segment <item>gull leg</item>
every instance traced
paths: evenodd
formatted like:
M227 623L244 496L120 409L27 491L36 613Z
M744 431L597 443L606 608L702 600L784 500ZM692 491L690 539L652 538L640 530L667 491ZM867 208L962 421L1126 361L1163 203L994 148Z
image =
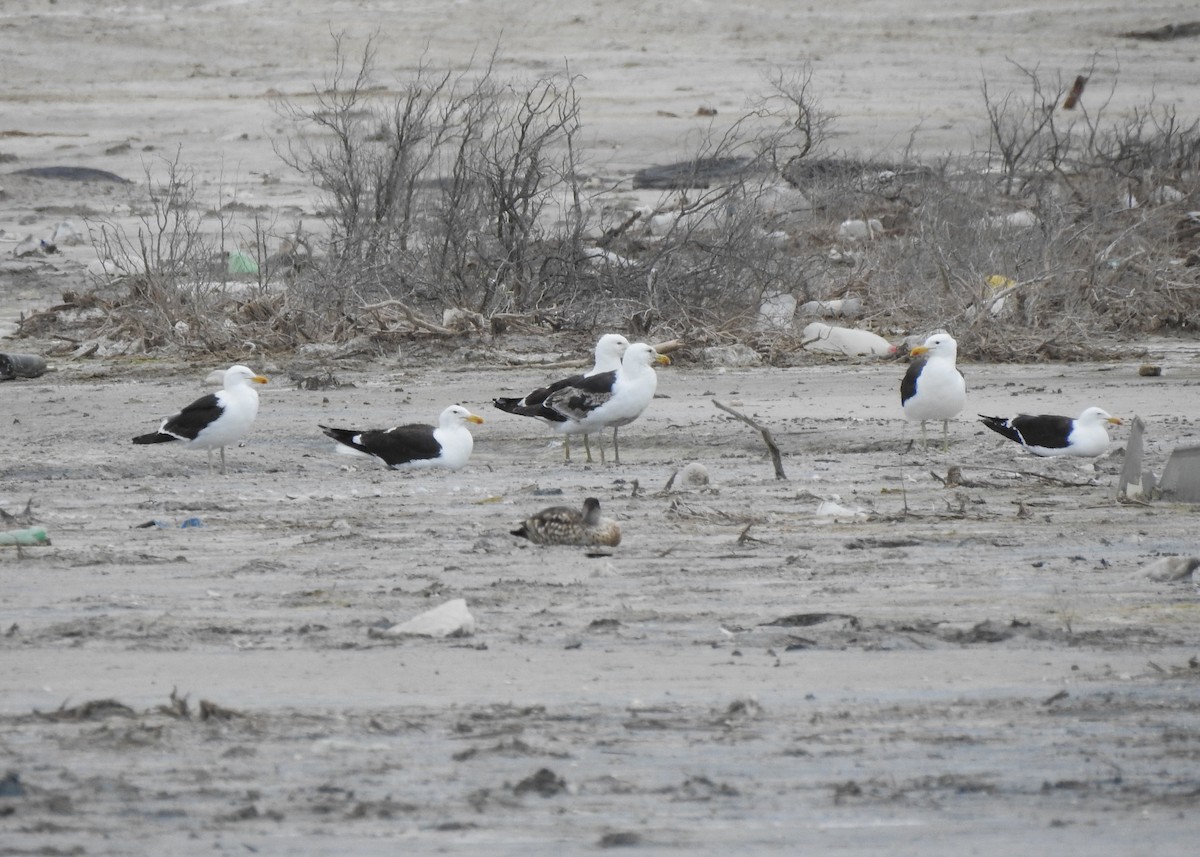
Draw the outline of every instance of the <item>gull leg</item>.
M569 435L564 435L564 462L569 463L571 459L570 456L570 446Z
M920 424L922 440L922 445L924 449L928 450L928 442L926 428L926 421L922 420Z
M614 425L613 430L613 437L614 459L615 463L620 465L619 452L618 433L619 427Z
M949 447L948 424L948 420L943 420L943 447L944 451L948 451Z
M226 463L225 458L225 447L221 445L220 450L220 457L221 461L220 472L223 476L227 475Z
M210 475L213 471L212 452L211 448L207 450L207 470Z
M598 447L600 451L601 463L606 464L607 463L605 458L603 433L601 432L598 436Z
M586 432L583 436L585 447L586 457L586 461L591 464L592 460L592 456L590 448L590 443L589 436ZM603 451L601 448L601 452L603 455Z

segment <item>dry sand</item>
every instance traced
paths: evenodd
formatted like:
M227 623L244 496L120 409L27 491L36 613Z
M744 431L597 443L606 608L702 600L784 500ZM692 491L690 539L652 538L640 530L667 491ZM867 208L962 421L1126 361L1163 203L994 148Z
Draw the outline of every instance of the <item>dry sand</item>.
M509 352L545 352L545 342L471 343L435 363L415 347L387 359L321 362L286 356L246 360L271 376L256 429L223 478L206 474L203 453L128 443L202 390L210 365L123 359L58 361L44 378L0 384L0 508L18 514L29 499L53 546L0 553L0 766L20 778L0 782L0 854L577 854L623 845L652 854L1193 854L1200 778L1200 608L1192 584L1149 581L1143 567L1163 554L1197 554L1194 506L1117 504L1110 497L1126 432L1095 466L1036 460L969 420L975 412L1076 411L1091 403L1148 421L1148 465L1200 434L1200 349L1195 342L1117 343L1127 358L1101 364L967 367L970 400L948 451L911 449L897 409L898 363L830 363L724 371L684 361L660 372L660 399L623 434L622 466L568 464L540 427L491 409L489 399L546 381L546 370L495 368ZM1051 7L846 2L833 9L754 4L531 3L516 12L501 3L148 3L108 10L62 1L5 5L0 21L6 79L4 119L0 147L22 166L86 165L140 178L143 160L182 150L214 197L223 188L286 218L313 211L311 192L274 161L268 92L302 95L328 66L331 28L359 37L378 29L386 69L411 70L424 44L436 64L503 41L506 68L542 74L570 60L611 173L670 159L700 104L736 112L767 66L811 58L849 149L876 151L924 120L923 149L964 148L978 128L980 69L1003 78L1006 57L1075 74L1095 50L1120 61L1120 97L1139 104L1151 84L1171 104L1196 91L1195 42L1132 43L1113 33L1192 19L1190 4L1063 3ZM451 397L482 413L475 456L462 473L397 474L335 456L315 424L378 425L433 417ZM593 494L624 525L625 541L608 556L526 545L506 532L530 511ZM124 206L121 190L5 177L0 222L8 236ZM78 283L85 247L62 256L3 263L0 308L11 319ZM473 638L381 641L369 630L462 596L480 625ZM714 397L769 424L783 449L787 481L774 480L760 437L710 404ZM711 473L709 490L665 491L673 472L696 460ZM324 370L347 386L304 391L291 379ZM828 498L862 512L851 520L817 514ZM935 477L957 463L970 484L946 489ZM1135 370L1146 347L1165 375L1142 379ZM0 339L0 350L25 351L42 344Z

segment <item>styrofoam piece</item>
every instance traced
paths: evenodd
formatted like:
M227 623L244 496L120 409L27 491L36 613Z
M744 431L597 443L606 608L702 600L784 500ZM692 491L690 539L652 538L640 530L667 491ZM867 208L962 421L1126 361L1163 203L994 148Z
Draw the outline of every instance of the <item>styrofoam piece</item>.
M1171 454L1164 469L1159 485L1162 499L1179 502L1200 502L1200 446L1177 447Z

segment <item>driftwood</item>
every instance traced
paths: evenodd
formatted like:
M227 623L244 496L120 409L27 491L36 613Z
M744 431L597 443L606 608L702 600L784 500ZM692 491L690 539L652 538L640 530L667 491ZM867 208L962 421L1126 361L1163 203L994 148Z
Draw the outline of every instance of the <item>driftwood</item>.
M713 398L712 402L716 407L761 432L763 438L772 460L776 479L781 480L787 480L782 464L781 453L769 429Z
M510 362L508 367L521 369L534 368L545 370L552 370L580 368L592 365L592 359L583 357L549 362ZM670 354L684 347L686 343L679 339L674 339L653 346L661 354ZM475 371L474 367L463 367L452 371Z
M1117 34L1122 37L1141 40L1158 41L1168 41L1177 39L1192 38L1200 36L1200 22L1188 22L1184 23L1167 24L1153 30L1137 31L1129 31Z
M393 307L400 310L408 322L418 329L444 336L456 336L458 332L429 321L421 317L413 309L403 302L395 299L391 299L372 304L363 306L362 310L369 311Z

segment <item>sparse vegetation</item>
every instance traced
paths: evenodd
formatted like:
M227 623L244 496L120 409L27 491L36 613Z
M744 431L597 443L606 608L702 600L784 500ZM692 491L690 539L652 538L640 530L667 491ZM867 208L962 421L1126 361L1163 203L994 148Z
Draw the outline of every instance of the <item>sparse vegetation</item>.
M498 79L494 55L456 73L422 64L408 80L386 86L375 79L373 43L353 62L339 37L333 73L309 101L279 104L293 131L276 147L284 163L310 177L322 195L322 223L310 233L295 224L281 252L274 224L242 223L218 207L215 232L204 223L195 183L177 156L160 181L147 169L147 198L134 233L105 220L92 225L92 238L106 269L100 289L74 307L93 337L131 341L136 349L285 349L307 342L362 338L380 345L404 337L508 330L618 328L639 336L683 336L694 342L749 341L776 356L798 346L794 332L758 330L757 315L764 299L785 294L804 300L859 296L868 312L860 324L890 335L939 327L953 329L965 353L1013 360L1088 357L1094 333L1194 329L1200 314L1200 229L1186 214L1200 207L1200 123L1154 102L1110 121L1107 98L1096 109L1063 110L1068 86L1037 69L1020 69L1027 91L998 93L982 83L986 149L925 164L906 154L886 163L838 157L827 151L831 116L821 110L809 69L780 70L745 114L692 142L688 161L628 178L592 169L580 140L585 114L571 69L528 81ZM226 262L236 243L253 261L252 273L237 275ZM31 318L27 331L66 316ZM854 219L864 224L861 234L841 225Z

